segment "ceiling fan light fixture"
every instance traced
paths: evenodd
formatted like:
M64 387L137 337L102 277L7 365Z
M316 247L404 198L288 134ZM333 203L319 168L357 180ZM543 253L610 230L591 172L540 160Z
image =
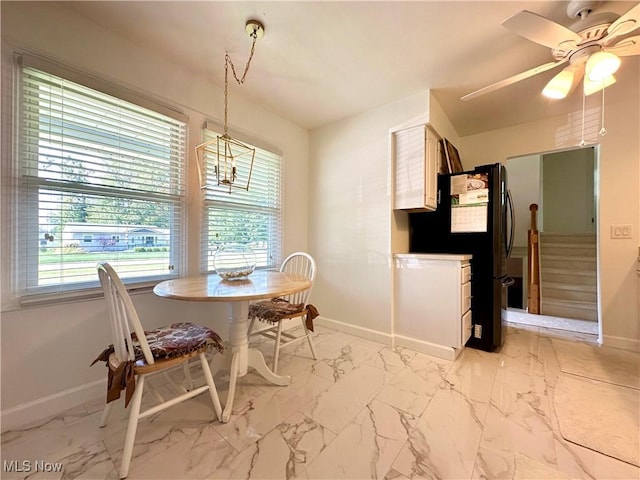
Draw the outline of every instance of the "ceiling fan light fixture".
M603 80L596 82L590 81L587 75L584 79L584 92L585 96L588 96L598 92L616 83L616 79L612 74Z
M621 59L616 55L610 52L600 51L591 55L587 61L586 68L586 78L592 82L600 82L610 76L617 71L621 63Z
M542 93L545 97L553 99L562 99L566 97L570 91L572 87L574 79L574 72L572 68L565 68L551 79L543 89Z

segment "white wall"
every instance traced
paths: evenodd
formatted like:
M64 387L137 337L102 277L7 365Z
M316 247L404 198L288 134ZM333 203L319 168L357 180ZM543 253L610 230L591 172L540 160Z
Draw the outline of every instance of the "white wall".
M112 82L159 101L189 116L189 157L200 139L200 131L205 120L222 122L222 89L149 51L114 35L109 31L69 12L58 4L23 2L2 2L2 55L3 103L12 97L6 89L6 80L11 78L11 48L17 48L39 54ZM90 362L109 343L103 301L94 301L2 312L1 322L2 429L7 429L33 414L43 416L96 394L103 395L104 366L89 367ZM307 248L308 204L306 185L308 181L308 132L286 120L242 99L240 89L236 89L232 97L233 109L230 119L230 130L241 124L243 135L279 149L284 155L284 253ZM226 333L226 307L222 305L190 304L156 298L152 293L134 295L134 302L141 311L146 326L151 327L177 319L184 321L202 321L211 317L213 326L222 334ZM190 157L189 190L192 194L188 209L188 232L199 232L201 205L194 160ZM189 236L189 272L198 272L199 234ZM4 117L2 121L3 135L2 164L5 168L11 160L6 138L12 138L6 130L12 119ZM6 238L2 238L3 289L9 288L7 272L11 254ZM7 182L3 181L3 206L6 206ZM3 209L3 224L8 218L7 210Z
M589 143L599 144L599 210L598 214L600 303L602 311L603 344L636 350L640 349L640 322L638 306L638 277L635 272L640 241L640 144L640 93L637 88L629 91L626 101L618 104L606 104L607 135L603 137L598 136L600 113L600 106L587 108L585 140ZM576 147L581 140L581 110L571 114L461 138L460 147L463 157L470 157L464 152L473 152L476 166L497 161L505 162L506 158ZM610 224L632 224L632 238L627 240L614 240L610 238Z
M595 233L594 188L594 178L595 154L594 149L588 148L542 155L542 189L543 203L551 206L544 214L544 228L538 228L544 232L566 233Z
M371 330L387 336L391 334L391 252L408 251L407 213L392 214L391 199L392 190L390 169L389 130L400 125L428 121L441 136L446 136L456 145L458 137L445 114L430 93L426 91L312 131L310 139L311 182L310 187L310 247L318 262L318 278L314 286L313 301L322 306L322 317L347 324L365 336ZM373 336L382 341L386 338Z
M309 243L318 263L318 276L311 299L322 307L320 312L323 317L387 334L391 333L391 305L390 228L391 196L389 150L389 129L418 116L428 114L429 94L425 92L340 121L311 132L310 141L311 174L310 195L310 212L311 218Z
M530 205L534 203L538 205L538 221L537 225L539 230L544 230L542 222L543 221L541 196L540 191L540 155L529 155L521 157L511 158L506 161L508 186L511 192L515 216L514 247L524 247L526 253L526 248L528 244L528 231L530 227Z

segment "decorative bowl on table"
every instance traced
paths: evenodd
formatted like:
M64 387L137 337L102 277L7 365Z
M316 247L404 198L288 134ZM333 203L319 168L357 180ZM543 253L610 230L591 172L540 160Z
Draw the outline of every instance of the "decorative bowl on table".
M252 249L244 244L231 243L220 246L214 256L213 262L216 273L222 278L226 280L240 280L245 279L254 271L256 264L256 256Z

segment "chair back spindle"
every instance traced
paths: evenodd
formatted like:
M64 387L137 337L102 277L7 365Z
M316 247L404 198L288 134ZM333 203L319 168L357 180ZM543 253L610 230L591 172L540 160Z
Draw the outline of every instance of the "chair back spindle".
M106 300L112 338L113 354L108 347L97 359L106 360L108 368L107 399L100 423L101 427L105 426L114 400L120 398L120 390L126 390L125 407L129 407L129 416L118 477L122 479L127 477L132 456L137 428L139 420L155 414L167 408L208 391L217 418L222 419L222 408L205 352L213 344L223 352L222 341L216 333L205 327L188 323L177 323L151 331L153 352L133 303L124 285L115 271L107 262L100 262L97 266L98 275ZM177 396L165 401L155 389L155 396L161 402L142 411L142 398L147 376L163 372L166 379L176 390ZM189 359L198 356L206 384L195 388L191 379ZM180 365L182 365L189 388L175 382L165 372ZM136 337L135 349L132 336ZM141 350L144 361L140 356Z
M285 273L301 275L309 279L312 284L309 289L286 296L282 297L288 300L292 304L302 304L307 305L310 294L314 283L316 272L316 266L314 258L305 252L294 252L287 257L283 262L281 266L280 271Z
M146 338L142 325L126 288L110 264L101 261L98 265L98 274L107 302L115 355L118 361L127 361L136 360L131 332L135 332L146 363L150 366L155 362Z
M281 264L280 271L287 274L301 276L310 280L311 285L304 291L281 296L292 308L291 312L282 311L282 303L275 300L262 301L250 306L249 313L251 321L248 331L249 336L258 335L274 340L273 365L272 369L275 374L278 370L280 348L299 342L307 338L313 359L317 358L311 335L313 331L313 320L318 314L315 308L309 310L309 299L316 276L316 263L312 256L305 252L296 252L289 255ZM302 335L296 335L292 328L288 324L286 329L283 329L283 320L291 320L295 318L301 319L303 331ZM273 325L262 329L254 333L253 330L256 320L262 320Z

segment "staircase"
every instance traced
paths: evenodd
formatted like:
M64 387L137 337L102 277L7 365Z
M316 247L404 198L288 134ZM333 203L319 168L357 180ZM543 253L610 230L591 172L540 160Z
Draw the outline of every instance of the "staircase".
M596 255L596 234L563 234L540 232L541 314L558 317L570 318L597 322L597 278Z

